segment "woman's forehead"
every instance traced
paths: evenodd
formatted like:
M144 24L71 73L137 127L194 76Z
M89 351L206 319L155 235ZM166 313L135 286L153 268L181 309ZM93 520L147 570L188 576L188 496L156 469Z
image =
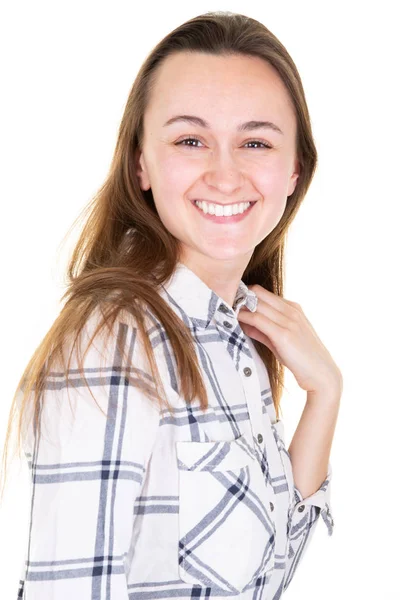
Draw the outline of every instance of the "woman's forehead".
M257 57L241 56L225 56L209 55L198 53L186 53L182 52L168 57L159 68L155 77L157 87L164 92L169 89L172 93L177 85L188 93L194 92L198 93L200 86L202 93L212 92L214 88L224 88L228 94L230 88L241 88L245 90L250 86L248 94L255 93L259 89L261 93L269 90L276 93L287 91L277 72L268 62Z
M158 125L163 127L175 117L181 115L193 115L208 122L211 127L216 126L215 118L220 123L221 117L226 117L236 127L246 120L270 121L282 130L286 123L286 129L290 128L290 122L295 128L295 122L289 94L279 76L271 65L261 59L255 61L253 57L225 57L210 55L180 53L167 58L157 74L149 109L157 119ZM177 123L184 121L179 119L172 124L167 124L168 128L178 128Z

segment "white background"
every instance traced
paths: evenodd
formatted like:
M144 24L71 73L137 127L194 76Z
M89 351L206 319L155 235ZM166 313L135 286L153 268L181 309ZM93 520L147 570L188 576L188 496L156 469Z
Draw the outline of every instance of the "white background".
M331 457L333 467L332 506L336 530L331 538L321 523L284 600L400 599L398 491L399 467L399 390L395 378L399 368L399 213L399 61L400 53L396 2L251 2L140 3L115 1L15 2L2 3L0 24L1 56L1 206L2 310L0 449L3 443L12 395L29 358L56 317L64 285L66 259L73 246L77 231L62 248L61 241L77 216L103 182L109 166L125 101L140 65L155 44L172 29L197 14L216 9L244 13L263 22L285 45L301 73L319 154L319 166L308 195L290 232L285 297L299 303L344 374L344 389ZM28 529L29 490L27 465L15 461L0 514L0 597L16 600ZM288 447L306 399L289 371L282 407Z

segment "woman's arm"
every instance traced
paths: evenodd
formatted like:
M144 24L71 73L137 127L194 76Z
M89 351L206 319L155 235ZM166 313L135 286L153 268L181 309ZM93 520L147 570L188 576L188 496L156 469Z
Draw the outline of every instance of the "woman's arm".
M328 390L322 390L318 392L308 392L306 404L288 450L291 460L295 485L304 498L315 492L326 478L332 443L338 415L342 390L342 386L337 385Z
M332 469L329 459L332 442L339 409L342 384L337 388L333 385L330 391L319 394L308 392L307 401L287 454L294 481L293 494L289 510L287 531L288 539L288 546L284 582L284 591L288 587L301 561L304 557L316 529L320 516L328 530L328 534L332 536L334 524L331 506L331 491Z

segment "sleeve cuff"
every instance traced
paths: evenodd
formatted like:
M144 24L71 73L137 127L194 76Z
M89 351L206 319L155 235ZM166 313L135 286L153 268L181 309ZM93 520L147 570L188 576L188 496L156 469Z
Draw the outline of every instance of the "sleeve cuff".
M300 524L305 515L305 509L308 513L311 507L317 507L315 510L317 514L319 513L328 530L328 535L332 536L334 524L332 516L331 499L330 497L331 493L332 467L329 461L327 475L324 481L316 492L304 499L298 488L294 485L294 499L290 515L291 527L295 527Z

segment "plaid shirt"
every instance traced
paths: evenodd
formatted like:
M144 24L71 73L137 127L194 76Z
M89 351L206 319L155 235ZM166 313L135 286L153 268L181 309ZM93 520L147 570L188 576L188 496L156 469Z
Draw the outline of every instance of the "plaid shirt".
M231 597L244 599L278 600L287 588L309 544L320 515L331 536L333 529L330 502L331 464L321 488L305 499L294 485L290 456L285 447L283 421L277 421L267 371L249 337L244 334L236 317L243 303L254 312L258 297L241 282L232 308L187 267L181 263L160 292L192 332L210 405L204 414L197 399L191 406L178 394L176 362L164 330L151 311L148 332L173 413L147 398L139 385L128 385L116 343L104 345L100 334L84 359L84 374L73 361L68 372L73 387L66 390L66 373L52 372L47 382L42 409L42 434L39 440L29 423L23 441L31 478L30 525L18 596L27 600L136 600L205 598L219 600ZM114 330L128 350L132 376L141 371L152 390L154 380L145 368L143 347L136 326L119 318ZM85 336L92 334L99 315L95 312L85 324ZM85 385L85 376L96 402ZM107 420L96 404L107 414Z

